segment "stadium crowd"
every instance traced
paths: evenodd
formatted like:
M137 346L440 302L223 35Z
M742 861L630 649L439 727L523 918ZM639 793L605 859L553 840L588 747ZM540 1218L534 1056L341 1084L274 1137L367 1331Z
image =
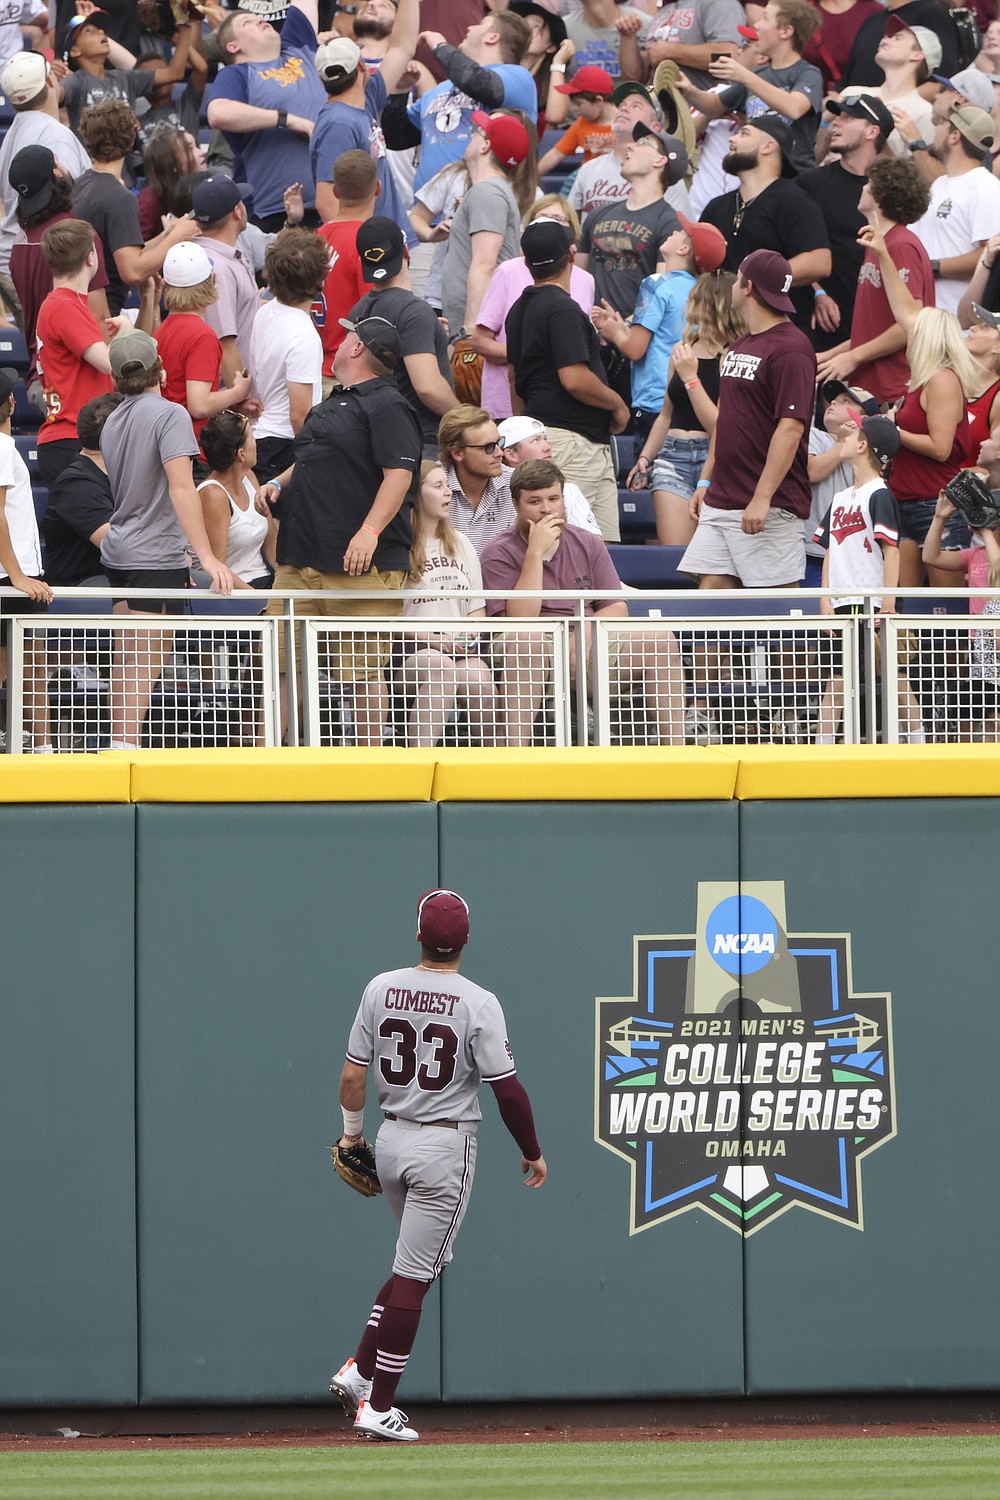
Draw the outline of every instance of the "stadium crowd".
M613 555L625 501L651 493L650 543L700 589L830 587L825 611L853 611L867 592L893 613L897 588L1000 585L1000 531L972 531L942 491L965 468L1000 486L1000 23L987 0L957 9L937 0L510 0L244 0L238 5L176 0L23 0L1 16L0 319L23 339L23 359L0 371L0 587L0 613L45 612L55 586L111 589L119 612L175 616L186 606L156 589L247 593L247 610L282 613L269 588L302 590L301 614L436 617L438 628L407 635L397 670L407 703L403 740L435 745L460 709L475 743L530 744L552 667L518 628L490 651L460 619L559 617L567 602L517 596L565 588L594 591L593 616L627 617ZM669 628L620 635L614 691L647 695L657 744L690 738L681 645ZM357 744L382 744L390 713L387 639L359 635L339 666ZM141 656L121 650L112 677L110 743L137 746L177 624L155 631ZM979 672L984 717L1000 714L995 651ZM830 675L816 737L837 735L836 675ZM25 713L31 749L52 749L45 712ZM24 657L44 703L44 645ZM384 592L384 599L331 598L330 591ZM914 707L908 737L923 737Z

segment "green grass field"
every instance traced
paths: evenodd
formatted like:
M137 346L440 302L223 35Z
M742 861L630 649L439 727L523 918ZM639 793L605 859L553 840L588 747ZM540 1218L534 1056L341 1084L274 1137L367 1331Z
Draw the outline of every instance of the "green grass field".
M238 1450L0 1453L0 1492L5 1500L195 1500L449 1500L507 1500L616 1500L799 1500L996 1500L1000 1493L1000 1436L684 1443L610 1443L331 1448L283 1448Z

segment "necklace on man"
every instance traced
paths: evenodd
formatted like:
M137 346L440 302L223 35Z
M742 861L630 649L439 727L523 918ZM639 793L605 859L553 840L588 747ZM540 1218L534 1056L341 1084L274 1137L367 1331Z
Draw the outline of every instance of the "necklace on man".
M733 234L738 233L741 227L746 211L756 200L758 194L751 198L745 201L739 189L737 191L738 206L733 217Z

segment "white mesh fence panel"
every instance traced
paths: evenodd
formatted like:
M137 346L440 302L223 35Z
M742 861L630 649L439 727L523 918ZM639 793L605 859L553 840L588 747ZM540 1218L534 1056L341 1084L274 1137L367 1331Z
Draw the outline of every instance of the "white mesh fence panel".
M1000 615L991 611L972 617L937 617L901 616L883 622L884 652L883 678L886 692L884 740L893 743L922 740L931 743L1000 743Z
M858 733L857 663L854 644L861 639L855 618L815 617L791 620L787 616L713 619L671 616L658 619L617 619L595 621L595 706L597 743L607 745L807 743L823 733L824 715L831 722L831 734L853 743Z
M308 618L299 622L302 662L304 743L315 746L392 744L410 747L461 746L562 745L571 743L569 676L569 621L515 621L478 619L464 623L453 619L408 621L394 618L347 622L330 618Z
M9 751L91 752L123 744L151 748L185 748L263 746L281 743L276 723L275 622L254 618L200 619L194 616L145 617L120 615L79 616L59 615L11 619L7 738Z

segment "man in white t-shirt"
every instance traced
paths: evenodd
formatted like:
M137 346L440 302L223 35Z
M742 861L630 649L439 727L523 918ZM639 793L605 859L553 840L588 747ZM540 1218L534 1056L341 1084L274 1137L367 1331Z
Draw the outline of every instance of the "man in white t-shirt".
M931 183L929 209L911 228L927 250L935 280L937 306L955 312L986 241L1000 231L1000 181L981 165L995 137L992 118L983 110L969 105L951 110L937 128L929 151L944 167L944 173Z
M42 0L0 0L0 69L24 48L22 30L35 23L46 24L47 8Z
M322 399L322 342L311 316L312 303L322 293L329 267L327 242L306 230L292 229L281 232L267 249L264 269L275 300L264 303L253 323L250 346L250 371L262 410L254 425L258 457L256 473L262 485L291 465L293 443L311 409Z

